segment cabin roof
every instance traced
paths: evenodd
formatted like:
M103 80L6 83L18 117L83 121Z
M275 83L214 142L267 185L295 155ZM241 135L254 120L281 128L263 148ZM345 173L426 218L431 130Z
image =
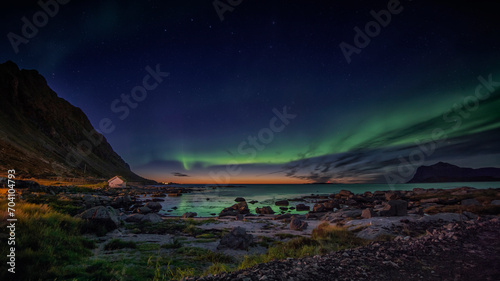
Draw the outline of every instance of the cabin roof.
M110 182L118 178L119 179L120 179L124 182L126 182L126 179L121 176L116 176L112 178L107 181Z

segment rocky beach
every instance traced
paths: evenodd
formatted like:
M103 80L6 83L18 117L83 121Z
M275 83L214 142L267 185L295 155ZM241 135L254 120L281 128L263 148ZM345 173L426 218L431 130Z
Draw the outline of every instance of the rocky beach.
M188 196L193 192L203 191L204 187L158 186L137 186L125 189L66 186L45 186L32 181L18 181L19 198L31 204L45 204L58 212L70 215L85 225L85 238L95 243L88 260L108 260L111 268L122 259L124 255L133 255L137 261L149 257L147 264L135 262L134 267L152 270L149 262L151 258L163 259L167 256L173 256L168 264L159 262L154 269L174 279L203 280L310 280L318 278L325 280L395 280L402 276L410 280L468 280L479 269L483 280L498 280L499 273L494 265L498 265L500 197L500 188L478 189L467 187L448 189L416 189L405 191L380 191L357 194L347 190L325 195L310 195L302 197L276 200L269 206L255 207L243 197L237 197L231 206L227 206L212 217L200 217L194 212L186 212L181 216L170 216L162 210L164 198ZM109 246L124 243L129 246ZM291 210L301 211L292 214Z

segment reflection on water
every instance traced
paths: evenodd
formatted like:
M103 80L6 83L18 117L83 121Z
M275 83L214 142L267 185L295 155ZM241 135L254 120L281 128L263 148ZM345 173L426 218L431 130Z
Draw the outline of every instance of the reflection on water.
M165 197L163 202L159 202L163 205L160 213L175 216L180 216L186 212L196 212L199 216L206 217L210 217L214 214L218 215L223 209L237 203L233 200L237 197L241 197L245 198L249 206L251 213L255 213L255 207L271 206L275 212L279 213L280 209L273 204L277 200L297 198L313 194L318 195L324 195L336 193L343 189L349 190L355 193L362 193L368 191L372 192L382 190L390 190L387 184L327 184L312 184L308 185L247 185L243 187L223 187L214 189L208 187L196 192L184 194L178 197ZM395 185L394 190L411 190L414 188L452 188L465 186L469 186L477 188L500 188L500 182L482 182L478 183L441 183L419 184L403 184ZM314 204L314 199L307 202L290 202L289 208L301 203L312 207ZM293 210L291 213L307 213ZM258 201L258 203L250 204L252 200ZM142 196L143 199L151 197L148 196ZM172 207L178 207L174 211Z

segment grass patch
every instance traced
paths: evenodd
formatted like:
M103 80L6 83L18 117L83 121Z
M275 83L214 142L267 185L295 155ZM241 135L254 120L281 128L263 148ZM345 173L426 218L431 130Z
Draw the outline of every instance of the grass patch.
M215 234L211 233L202 233L204 234L197 235L196 238L216 238L217 236Z
M297 235L286 233L280 233L273 235L275 236L282 240L285 239L287 239L297 237Z
M214 263L202 274L205 275L209 275L209 274L213 275L217 275L223 273L229 272L233 270L234 269L231 265L220 263Z
M193 257L194 260L215 263L230 263L234 261L233 257L220 253L213 252L207 249L196 247L185 247L185 246L176 250L176 253L182 255Z
M125 241L118 239L112 239L104 246L104 250L115 250L119 249L128 248L134 249L137 248L137 244L135 242L131 241Z
M22 265L22 270L16 270L16 280L43 280L54 279L64 274L64 267L81 261L86 257L91 255L90 249L95 247L95 243L82 237L80 229L82 225L82 220L58 212L46 205L41 205L17 201L15 207L16 217L18 220L16 223L16 264ZM4 230L6 226L7 212L0 213L0 227ZM7 210L7 200L0 200L0 210ZM0 247L0 255L6 257L8 247Z
M172 249L177 249L182 247L183 245L180 241L179 239L175 238L172 241L172 242L161 245L161 248Z
M55 211L73 216L81 212L82 208L78 206L74 200L62 200L56 195L40 195L38 196L29 196L26 200L27 203L46 205L52 208L51 209Z
M209 243L217 241L217 239L213 238L209 238L205 239L198 239L190 242L195 243Z
M249 255L245 256L242 262L238 266L238 270L244 270L257 264L277 260L288 258L299 258L307 256L311 256L321 254L325 254L329 252L358 247L367 244L366 240L356 237L355 234L344 228L330 225L327 223L323 223L313 230L312 238L304 237L298 237L277 245L268 248L267 253L262 255Z

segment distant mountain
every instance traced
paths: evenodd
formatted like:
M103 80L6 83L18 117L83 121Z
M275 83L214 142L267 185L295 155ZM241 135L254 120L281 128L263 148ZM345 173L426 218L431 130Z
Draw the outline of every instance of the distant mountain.
M0 65L0 170L15 169L18 175L26 177L44 178L63 177L86 177L107 179L118 174L130 181L149 181L132 172L129 166L112 148L103 136L95 132L93 127L84 112L60 97L49 88L45 79L35 70L20 70L15 63L8 61Z
M430 166L422 166L418 168L414 176L408 183L423 183L446 182L473 182L496 181L500 181L500 168L482 168L476 169L459 167L448 163L440 162Z

